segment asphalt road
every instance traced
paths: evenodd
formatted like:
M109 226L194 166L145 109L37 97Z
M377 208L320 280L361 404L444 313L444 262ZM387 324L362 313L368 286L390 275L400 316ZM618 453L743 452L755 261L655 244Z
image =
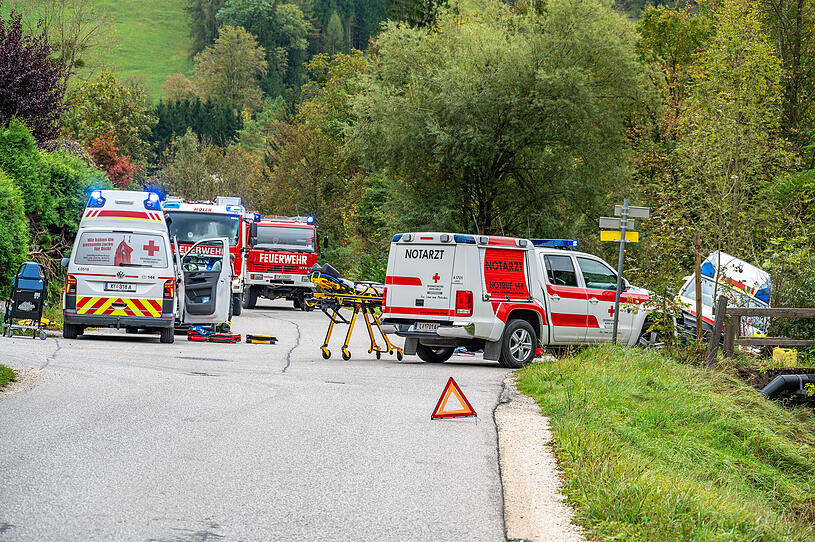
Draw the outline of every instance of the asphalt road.
M415 357L377 359L368 352L364 326L356 329L351 362L340 358L341 328L332 340L333 358L322 360L319 350L328 321L322 313L293 311L287 303L260 301L256 310L246 311L232 323L235 332L275 334L281 342L275 345L189 343L180 334L173 345L159 344L157 335L127 335L123 332L97 331L73 341L50 337L47 341L0 338L0 363L16 367L43 367L44 379L35 389L0 399L0 541L97 540L175 541L356 540L505 540L493 410L500 396L505 369L479 359L456 356L446 364L427 364ZM450 375L455 378L477 412L479 418L430 421L430 415Z

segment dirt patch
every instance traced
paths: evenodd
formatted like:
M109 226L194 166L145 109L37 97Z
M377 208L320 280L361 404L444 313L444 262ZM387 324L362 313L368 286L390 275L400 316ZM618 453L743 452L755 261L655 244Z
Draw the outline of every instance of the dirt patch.
M499 453L504 499L506 535L508 540L553 541L573 542L585 541L580 529L572 523L573 513L560 492L561 481L555 457L550 445L551 435L548 419L540 414L539 406L530 397L520 394L515 385L514 375L510 372L504 380L504 392L501 403L496 409L494 415L498 431Z
M39 369L29 368L18 369L13 367L16 376L16 380L10 383L0 391L0 399L28 390L39 384L43 380L44 376L43 371Z

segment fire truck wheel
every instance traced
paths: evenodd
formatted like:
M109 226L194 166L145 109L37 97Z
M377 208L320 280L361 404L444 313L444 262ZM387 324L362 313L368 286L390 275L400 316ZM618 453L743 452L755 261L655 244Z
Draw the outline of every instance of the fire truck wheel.
M431 363L442 363L448 360L453 355L454 348L450 347L431 347L423 345L420 342L417 346L417 354L423 361Z
M527 321L516 319L509 322L506 326L504 332L499 363L502 367L511 368L520 368L531 362L535 357L537 342L537 337L534 328Z
M257 303L258 291L257 287L251 285L248 290L245 290L243 300L243 308L250 309L254 309Z
M232 315L236 316L240 315L242 311L242 295L234 294L232 301Z
M65 323L63 327L63 337L66 339L76 339L78 335L78 330L79 326L75 324L71 324Z
M160 341L162 343L174 343L174 337L175 339L174 330L173 326L168 328L161 328L161 332Z

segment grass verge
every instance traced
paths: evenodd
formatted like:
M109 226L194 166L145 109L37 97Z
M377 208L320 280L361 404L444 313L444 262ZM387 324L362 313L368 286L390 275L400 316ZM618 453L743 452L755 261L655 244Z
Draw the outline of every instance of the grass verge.
M589 349L553 363L535 363L519 371L519 390L535 398L551 421L555 449L564 475L564 491L588 537L603 540L813 540L815 536L815 417L809 409L786 410L728 374L679 363L657 352L608 346Z
M2 389L6 386L11 382L16 381L16 376L13 370L5 366L0 365L0 389Z

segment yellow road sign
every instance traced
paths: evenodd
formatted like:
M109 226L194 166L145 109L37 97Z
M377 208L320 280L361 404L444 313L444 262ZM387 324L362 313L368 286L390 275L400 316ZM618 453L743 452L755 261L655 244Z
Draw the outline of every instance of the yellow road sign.
M607 241L620 241L621 235L621 231L603 230L600 233L600 240L604 242ZM633 231L626 231L626 242L639 242L639 232Z

